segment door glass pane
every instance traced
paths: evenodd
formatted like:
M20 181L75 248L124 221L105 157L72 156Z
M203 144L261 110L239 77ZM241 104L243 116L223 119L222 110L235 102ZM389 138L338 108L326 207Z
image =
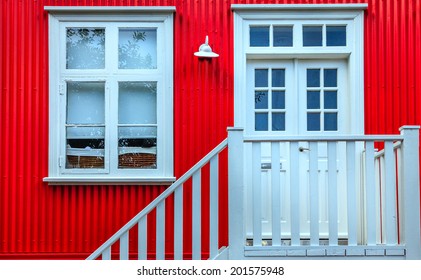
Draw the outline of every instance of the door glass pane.
M278 46L285 47L292 46L293 44L293 27L291 26L274 26L273 29L273 46L278 47Z
M66 35L66 69L105 69L105 28L67 28Z
M255 69L255 87L268 87L268 69Z
M324 86L327 87L337 87L337 69L324 69Z
M268 107L268 91L256 91L255 94L255 109L267 109Z
M119 36L118 48L119 56L119 69L157 69L157 33L156 29L119 29Z
M337 113L325 113L324 116L324 130L327 131L337 131Z
M303 46L322 46L322 26L303 26Z
M320 107L320 91L307 91L307 109L319 109Z
M250 46L253 47L265 46L269 46L269 26L262 26L260 27L250 27Z
M118 142L118 168L123 169L141 168L142 169L157 169L157 160L156 162L157 154L157 128L152 126L145 126L141 127L137 126L126 126L124 127L119 127L118 134L119 139Z
M118 118L119 124L157 124L157 103L156 99L157 89L157 82L119 82L119 91Z
M337 91L325 91L324 94L324 108L327 109L337 109Z
M272 69L272 87L285 87L285 69Z
M285 131L285 113L273 113L272 116L272 130L275 131Z
M320 131L320 113L307 113L307 130L310 131Z
M272 91L272 108L275 109L285 109L285 91Z
M320 69L307 69L307 87L320 87Z
M326 37L327 35L326 42L327 46L346 46L346 26L327 26L326 29Z
M258 131L268 131L268 113L256 113L255 116L255 130Z

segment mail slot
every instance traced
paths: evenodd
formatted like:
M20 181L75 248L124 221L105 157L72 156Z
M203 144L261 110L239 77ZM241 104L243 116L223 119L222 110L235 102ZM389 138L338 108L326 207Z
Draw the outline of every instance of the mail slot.
M272 167L271 163L261 163L261 169L263 170L267 170L272 168ZM280 163L280 169L282 169L282 163Z

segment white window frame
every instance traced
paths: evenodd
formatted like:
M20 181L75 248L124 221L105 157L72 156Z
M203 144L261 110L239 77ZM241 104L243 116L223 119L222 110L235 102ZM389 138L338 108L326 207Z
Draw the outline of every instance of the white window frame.
M44 9L49 12L49 176L43 179L50 184L169 184L175 180L173 173L173 15L176 7L54 7L48 6ZM109 93L118 91L118 81L131 81L135 82L150 81L157 82L157 169L118 169L117 164L118 155L117 150L117 143L110 143L109 139L118 139L117 135L110 136L110 129L106 129L105 136L106 140L104 151L107 155L104 169L65 169L66 141L65 131L66 105L66 81L105 81L105 120L106 126L117 126L117 108L109 104L116 101ZM65 33L66 27L102 27L115 28L122 27L157 28L157 69L121 70L117 69L116 61L112 61L109 56L118 57L116 53L117 49L111 51L106 47L110 45L106 40L105 69L81 71L65 69L66 59L65 49L66 45ZM113 133L117 133L117 129L112 129Z
M234 13L234 105L234 125L240 127L246 127L246 107L244 95L247 91L246 86L247 60L298 59L347 59L348 63L348 91L351 103L350 114L353 118L349 121L352 132L364 134L364 128L364 24L364 11L369 6L365 4L276 4L272 5L260 4L250 5L234 4L230 6ZM323 25L324 35L327 25L347 25L346 46L337 47L331 46L326 47L325 36L323 36L323 47L302 47L302 25ZM270 47L272 42L272 25L294 25L293 34L293 47ZM249 31L251 26L260 26L270 26L270 38L269 47L250 47Z

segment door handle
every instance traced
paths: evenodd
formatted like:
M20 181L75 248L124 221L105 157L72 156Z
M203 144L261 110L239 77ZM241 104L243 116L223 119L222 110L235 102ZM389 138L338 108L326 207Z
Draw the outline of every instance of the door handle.
M306 151L310 151L310 149L308 148L303 147L299 147L299 151L302 152Z

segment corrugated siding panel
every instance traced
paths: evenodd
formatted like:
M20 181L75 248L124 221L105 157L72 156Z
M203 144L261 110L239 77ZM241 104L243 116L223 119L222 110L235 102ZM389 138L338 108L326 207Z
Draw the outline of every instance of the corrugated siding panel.
M160 0L128 1L106 0L99 1L89 0L60 0L16 1L6 0L1 2L0 55L0 115L0 257L35 258L84 258L163 190L163 186L49 186L41 181L48 174L48 37L47 15L42 8L48 5L167 5L176 6L174 33L175 37L174 74L175 88L174 93L175 173L178 177L226 136L226 127L233 124L233 40L231 4L284 3L369 3L365 21L365 125L367 133L396 133L399 126L406 124L421 124L421 113L418 108L421 103L421 46L421 2L416 0L326 1L264 1L190 0L180 1ZM203 42L206 35L209 35L210 45L221 57L211 60L200 60L192 55ZM220 194L222 204L220 245L227 244L226 187ZM191 216L191 208L185 210L186 218ZM191 232L191 224L187 223L185 232ZM186 240L184 249L189 250L191 246ZM186 200L191 200L190 193L186 192ZM203 220L207 219L208 213L203 213ZM171 234L170 223L166 231Z

